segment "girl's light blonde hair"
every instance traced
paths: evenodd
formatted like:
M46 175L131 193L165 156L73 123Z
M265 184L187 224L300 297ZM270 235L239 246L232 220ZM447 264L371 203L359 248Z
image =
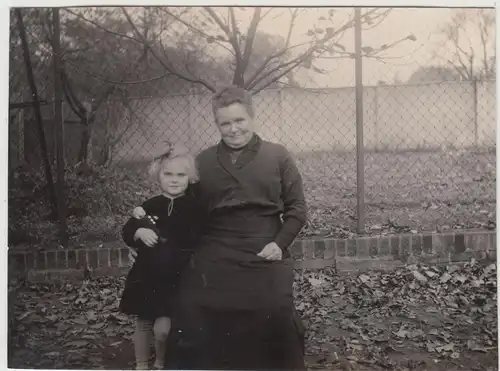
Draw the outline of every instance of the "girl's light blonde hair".
M164 153L154 158L148 168L148 174L153 180L158 180L158 175L162 165L165 160L171 160L176 158L183 159L186 163L186 169L189 181L190 184L198 182L199 177L194 156L190 154L186 148L180 146L176 146L171 144L167 144L168 148Z

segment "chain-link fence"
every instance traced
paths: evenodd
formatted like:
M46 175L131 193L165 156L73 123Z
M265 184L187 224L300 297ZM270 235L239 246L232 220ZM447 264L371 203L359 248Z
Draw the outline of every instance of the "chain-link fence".
M64 98L65 202L71 244L102 242L119 238L120 229L133 207L159 190L145 175L148 162L164 149L165 142L181 143L195 153L219 141L210 101L214 85L238 82L238 62L235 67L230 53L235 51L230 28L222 28L235 12L224 8L219 13L201 8L144 8L93 8L61 9L61 54ZM481 76L472 80L440 78L434 80L365 84L363 91L365 233L386 233L457 228L495 228L495 76ZM246 88L253 89L258 133L265 139L281 143L294 154L303 177L309 208L309 222L301 235L345 237L356 232L357 211L356 206L356 102L353 82L345 82L346 87L310 88L299 82L298 75L281 74L288 62L299 57L286 49L286 39L277 41L262 32L255 40L255 56L243 77ZM30 121L32 105L18 41L17 24L13 18L11 34L9 173L9 209L10 245L44 245L56 240L56 222L48 217L50 213L45 193L36 191L45 189L37 131ZM43 125L50 155L53 145L53 83L48 72L54 54L51 49L51 9L23 10L44 117ZM298 63L296 70L319 59L326 41L316 38L319 47ZM264 53L270 48L288 51L266 64L264 72L258 70L267 60ZM371 23L386 21L386 9L375 13L364 12L363 21L371 14ZM315 9L315 19L334 17L330 9ZM349 12L345 14L346 31L353 28ZM164 31L175 41L162 43ZM271 10L288 12L294 20L294 10ZM333 33L325 27L317 34ZM371 60L369 50L362 60ZM354 65L347 50L347 62ZM308 71L322 69L313 65Z

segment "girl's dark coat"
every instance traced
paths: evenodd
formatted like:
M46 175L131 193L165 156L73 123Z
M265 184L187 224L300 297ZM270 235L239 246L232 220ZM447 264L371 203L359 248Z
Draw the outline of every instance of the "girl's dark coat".
M173 199L160 195L145 201L142 205L148 215L158 217L155 226L146 218L140 219L130 218L123 228L122 233L124 241L127 245L138 249L138 256L128 275L120 304L120 310L127 314L132 314L147 319L153 319L163 316L170 316L178 283L180 273L191 257L198 231L198 216L200 212L197 206L195 192L196 186L190 186L187 193L180 197ZM134 242L134 234L140 228L149 228L154 230L160 238L159 242L153 247L148 247L139 240ZM169 206L172 210L169 216Z

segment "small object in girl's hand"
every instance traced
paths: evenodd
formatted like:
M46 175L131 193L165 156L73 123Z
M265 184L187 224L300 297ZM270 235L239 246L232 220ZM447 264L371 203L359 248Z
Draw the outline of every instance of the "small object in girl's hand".
M156 220L159 218L154 216L148 215L147 216L149 221L154 225L156 225Z

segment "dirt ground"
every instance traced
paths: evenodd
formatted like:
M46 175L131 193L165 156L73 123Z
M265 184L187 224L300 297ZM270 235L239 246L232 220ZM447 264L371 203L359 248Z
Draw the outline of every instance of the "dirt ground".
M416 370L420 371L457 370L477 371L496 370L498 365L497 336L496 265L482 266L473 262L463 267L436 267L410 266L390 272L371 272L353 276L335 276L328 269L312 271L297 271L294 287L297 308L303 319L307 329L306 359L310 370ZM16 302L11 301L11 326L9 368L79 369L132 369L134 365L133 347L131 340L133 329L132 319L120 314L117 309L124 278L102 277L88 282L24 284L18 291Z

